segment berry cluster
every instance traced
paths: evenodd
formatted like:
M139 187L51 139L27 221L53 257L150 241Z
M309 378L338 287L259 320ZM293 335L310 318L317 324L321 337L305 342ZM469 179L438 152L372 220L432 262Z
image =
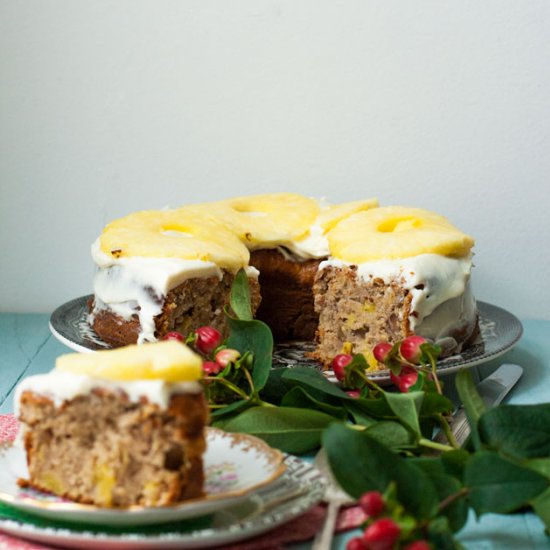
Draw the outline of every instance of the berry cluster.
M379 491L371 491L362 495L358 503L367 516L367 520L363 525L364 530L362 536L354 537L347 542L346 550L394 550L398 548L405 550L431 550L432 546L425 540L418 537L418 531L410 517L403 516L401 508L390 498L385 497Z
M203 364L203 380L211 406L224 402L230 401L234 398L246 396L239 387L241 378L249 378L247 367L251 365L252 358L250 353L241 354L238 350L226 347L222 334L215 328L211 326L204 326L198 328L186 338L179 332L169 332L164 336L164 340L176 340L191 345L204 357Z
M436 362L440 352L440 348L419 335L411 335L393 345L387 342L380 342L373 349L373 354L376 360L390 370L390 379L401 392L407 392L413 389L420 389L426 379L434 381L437 391L441 391L436 373ZM335 356L331 362L331 366L335 376L348 389L347 393L353 397L359 397L363 395L368 385L373 385L366 375L366 362L362 354L353 355L344 353Z

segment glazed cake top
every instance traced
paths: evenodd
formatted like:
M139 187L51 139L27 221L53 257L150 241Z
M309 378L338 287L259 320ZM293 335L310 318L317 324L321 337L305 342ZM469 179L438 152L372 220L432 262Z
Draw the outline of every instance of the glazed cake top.
M406 258L428 253L454 257L468 256L474 240L457 229L443 216L423 209L404 207L379 207L376 198L335 205L293 193L279 193L236 198L209 203L189 205L177 209L137 212L109 223L102 232L95 254L96 260L100 265L136 257L192 260L212 263L233 272L248 265L250 249L284 247L300 259L329 257L351 263L358 264L370 261Z
M443 216L422 209L405 207L378 207L377 199L366 199L337 205L291 193L279 193L236 198L209 203L189 205L173 210L137 212L108 224L100 237L92 246L92 255L99 269L94 279L95 312L106 308L127 321L137 314L140 324L138 342L155 341L155 316L161 312L163 299L169 291L190 278L222 278L224 270L234 273L243 266L250 278L259 274L249 263L250 249L277 249L292 261L298 262L312 258L323 260L318 268L356 266L358 275L364 279L398 280L413 292L415 309L411 314L411 326L417 326L442 304L463 295L468 284L472 262L473 239L456 228Z
M178 259L210 262L220 267L234 272L248 264L250 249L285 247L301 258L321 258L329 256L330 252L326 235L342 220L355 213L375 208L378 204L376 199L368 199L337 205L330 205L318 200L291 193L280 193L237 198L208 203L190 205L175 209L137 212L109 223L104 229L94 249L94 258L100 266L134 257Z

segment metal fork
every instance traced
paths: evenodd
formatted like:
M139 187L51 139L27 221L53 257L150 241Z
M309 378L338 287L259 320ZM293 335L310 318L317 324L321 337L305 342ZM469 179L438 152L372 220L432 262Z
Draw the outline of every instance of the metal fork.
M312 550L329 550L334 534L334 528L340 507L344 505L353 503L354 501L340 486L332 474L327 459L325 452L322 448L315 457L314 464L324 476L327 481L327 488L325 494L324 500L328 505L327 513L323 527L316 535L313 542Z

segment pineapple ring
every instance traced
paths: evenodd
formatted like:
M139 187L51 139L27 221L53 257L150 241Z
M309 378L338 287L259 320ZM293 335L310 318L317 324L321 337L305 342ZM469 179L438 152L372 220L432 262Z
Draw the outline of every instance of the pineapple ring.
M399 259L428 253L454 257L464 257L469 253L474 243L473 239L456 228L444 217L435 213L421 209L396 206L371 209L354 214L340 222L327 235L332 256L343 261L356 264L385 259Z
M375 197L369 199L361 200L334 205L331 205L320 212L317 222L323 230L323 233L326 233L334 227L342 220L358 212L367 210L378 207L378 201Z
M320 211L320 206L316 200L293 193L278 193L235 198L211 203L191 205L182 207L178 212L189 212L224 225L226 229L236 235L251 249L262 247L274 247L304 237L315 222Z
M190 382L200 380L202 376L202 361L201 357L184 344L172 340L140 345L132 345L111 350L101 350L92 354L73 353L59 356L56 361L56 370L118 381L161 380L168 382Z
M202 216L188 212L168 210L166 211L143 211L134 213L109 223L105 228L100 238L100 247L103 252L114 258L139 257L170 258L209 261L233 271L248 265L249 253L247 249L235 235L213 220L207 220Z

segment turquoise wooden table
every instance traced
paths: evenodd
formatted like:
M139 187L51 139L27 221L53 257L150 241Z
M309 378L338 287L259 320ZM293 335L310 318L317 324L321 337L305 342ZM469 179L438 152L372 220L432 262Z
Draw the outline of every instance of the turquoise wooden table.
M48 326L49 315L37 314L0 314L0 414L13 412L13 389L21 378L28 375L47 372L53 368L56 357L69 351L51 335ZM516 347L498 359L487 363L477 369L482 378L504 362L516 363L524 367L524 375L507 399L509 403L525 404L546 402L550 400L550 321L524 320L524 336ZM545 535L542 522L532 513L503 516L488 514L478 521L472 516L458 537L468 550L540 550L550 548L550 539ZM336 536L333 547L339 550L343 549L347 540L359 532ZM292 545L293 550L307 550L310 544Z

